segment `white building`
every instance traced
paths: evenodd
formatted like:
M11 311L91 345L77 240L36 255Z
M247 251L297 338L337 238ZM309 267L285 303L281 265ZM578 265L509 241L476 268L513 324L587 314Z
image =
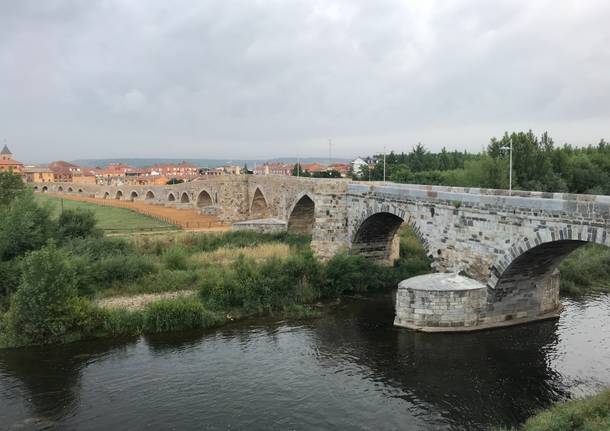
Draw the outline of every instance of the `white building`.
M352 167L352 171L354 175L361 175L362 173L362 169L363 167L368 165L366 161L365 161L361 158L357 158L351 162Z

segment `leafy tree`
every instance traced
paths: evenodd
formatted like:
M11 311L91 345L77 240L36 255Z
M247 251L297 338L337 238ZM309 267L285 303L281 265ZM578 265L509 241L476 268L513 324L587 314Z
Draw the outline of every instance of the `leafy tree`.
M77 298L76 281L76 273L69 263L67 255L51 244L41 249L33 252L26 256L23 262L23 269L22 282L13 296L7 318L8 328L11 333L25 344L33 343L42 344L62 341L66 335L76 330L79 322L83 317L83 303Z
M10 260L29 251L38 249L48 242L48 240L55 237L57 226L50 216L50 209L45 206L39 206L35 201L32 193L24 192L16 197L8 207L0 208L0 261Z
M96 227L96 223L97 223L94 212L89 210L64 210L61 214L58 221L58 237L60 241L62 240L78 238L83 238L91 236L101 236L101 232Z
M16 175L9 171L10 172L0 172L0 206L4 206L10 204L15 198L17 196L23 192L25 188L25 186L20 176Z

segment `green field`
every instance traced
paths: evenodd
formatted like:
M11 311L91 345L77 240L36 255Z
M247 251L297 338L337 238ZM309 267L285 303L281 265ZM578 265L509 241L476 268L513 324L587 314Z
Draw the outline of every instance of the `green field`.
M108 206L97 205L87 202L82 202L71 200L63 199L63 209L84 209L94 211L97 221L97 226L107 233L126 233L147 231L168 230L176 229L176 226L154 218L152 218L128 209ZM51 206L54 218L58 216L62 207L61 198L45 195L37 194L36 199L42 205L47 204Z

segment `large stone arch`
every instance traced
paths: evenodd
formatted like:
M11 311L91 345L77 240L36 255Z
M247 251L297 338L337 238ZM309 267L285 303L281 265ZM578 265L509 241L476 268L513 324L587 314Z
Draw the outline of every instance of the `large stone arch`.
M175 202L176 200L175 194L172 192L171 191L168 195L167 200L169 202Z
M155 195L153 191L152 190L148 190L146 193L145 198L146 201L150 201L155 199Z
M123 198L123 194L122 190L117 190L117 191L115 195L115 199L117 200L121 200Z
M271 217L271 213L268 204L268 202L260 188L261 187L257 187L253 195L252 202L250 208L250 217L259 219Z
M196 200L197 207L201 208L211 206L213 205L213 200L211 195L208 191L204 190L201 190L197 196L197 202Z
M185 191L181 193L180 198L180 203L189 203L190 201L190 197L188 193L188 192Z
M307 235L312 235L315 219L315 201L307 194L303 194L294 204L289 214L287 229L288 233L292 234Z
M135 201L139 196L137 191L133 190L134 191L131 191L129 198L130 201Z
M511 317L533 317L555 311L559 308L559 276L558 267L565 258L579 247L592 243L608 246L608 232L602 228L593 228L585 226L570 226L563 228L549 228L528 236L523 236L513 243L504 255L496 260L491 269L491 274L487 283L488 293L488 303L495 313Z

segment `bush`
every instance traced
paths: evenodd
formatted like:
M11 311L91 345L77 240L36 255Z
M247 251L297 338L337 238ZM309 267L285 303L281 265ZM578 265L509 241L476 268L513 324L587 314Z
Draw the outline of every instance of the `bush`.
M61 241L72 238L84 238L92 236L99 237L101 236L101 231L96 228L96 221L94 212L90 210L64 210L60 215L58 221L58 239Z
M15 259L13 260L4 262L0 262L0 280L2 281L0 284L0 311L4 310L8 305L9 296L16 291L21 281L21 259Z
M518 430L525 431L606 431L610 429L610 390L605 390L597 395L558 404L528 419Z
M75 256L84 256L92 260L97 260L108 257L123 255L123 256L136 253L135 249L131 243L122 238L108 238L110 237L94 238L89 237L85 238L77 238L71 239L64 243L63 247L68 251Z
M143 328L146 333L154 333L192 329L205 328L221 324L225 321L219 314L206 310L201 302L195 298L183 298L181 299L157 301L147 305L144 311L144 321Z
M186 270L188 267L188 258L189 256L187 252L183 247L174 245L166 250L163 256L165 263L167 268L171 270Z
M89 269L92 282L101 287L108 287L117 282L133 282L148 274L152 273L156 271L156 267L147 257L135 255L114 256L106 257L96 262L92 262Z
M0 206L8 205L18 196L25 190L25 185L21 177L21 176L13 174L12 172L0 172Z
M380 289L387 285L388 275L392 268L382 268L369 261L365 257L343 254L338 254L329 260L326 267L326 279L323 288L323 293L325 297L336 297L347 291L354 292L363 292Z
M52 220L50 216L50 209L47 207L42 207L37 205L31 192L27 193L24 192L16 197L8 207L0 209L0 261L6 261L22 255L29 251L36 250L46 244L49 239L55 237L56 229L56 225Z
M34 343L41 344L63 341L72 332L76 331L87 317L87 303L77 298L76 279L74 270L69 264L66 254L51 244L38 251L32 252L26 256L23 262L23 276L21 284L13 296L7 318L7 329L24 344Z
M139 335L143 332L144 324L144 314L139 311L133 311L122 309L104 310L98 309L99 315L99 325L96 329L96 335L101 336L134 336Z

